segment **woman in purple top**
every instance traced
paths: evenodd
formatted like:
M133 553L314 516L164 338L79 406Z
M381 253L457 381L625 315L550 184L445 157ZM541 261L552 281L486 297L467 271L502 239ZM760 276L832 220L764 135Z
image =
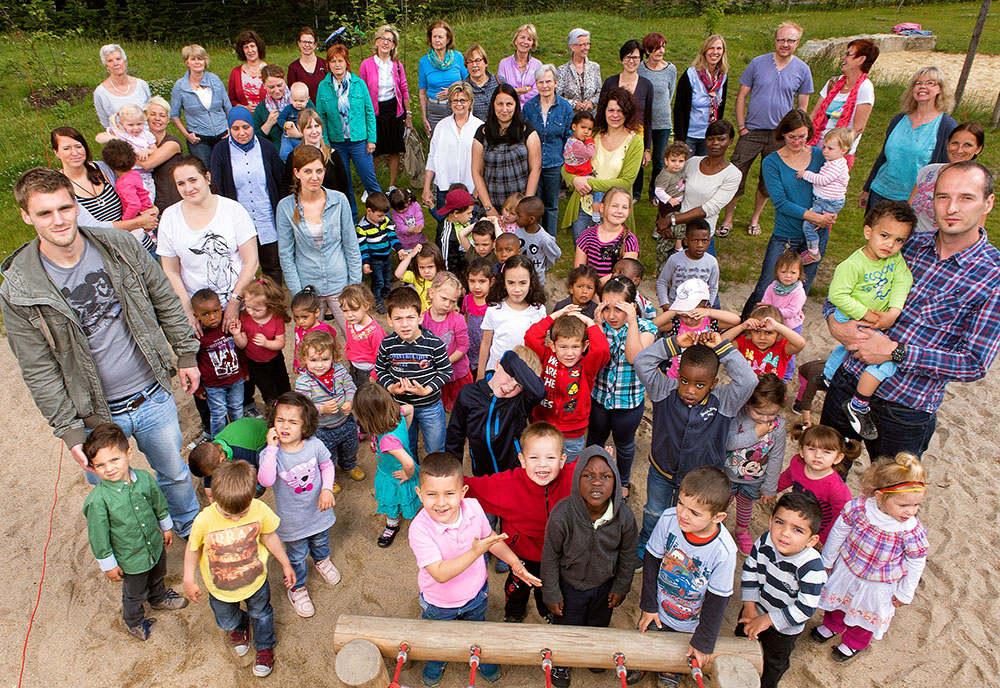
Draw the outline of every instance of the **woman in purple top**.
M401 156L404 150L404 131L412 128L412 113L410 107L408 86L403 65L397 58L399 35L395 28L390 25L383 25L376 30L372 55L360 64L359 75L367 85L373 105L376 119L376 146L373 154L376 159L383 156L387 157L390 176L390 187L396 186Z
M289 65L287 73L287 82L289 86L297 82L302 82L308 86L311 100L316 103L318 85L326 75L328 70L325 59L315 54L318 39L314 29L304 25L299 31L298 44L300 52L300 58L294 61Z
M542 65L540 60L531 56L531 51L537 48L537 32L534 24L522 24L515 32L512 43L516 51L511 55L501 60L498 66L498 76L501 80L514 86L522 106L538 93L535 85L535 70Z

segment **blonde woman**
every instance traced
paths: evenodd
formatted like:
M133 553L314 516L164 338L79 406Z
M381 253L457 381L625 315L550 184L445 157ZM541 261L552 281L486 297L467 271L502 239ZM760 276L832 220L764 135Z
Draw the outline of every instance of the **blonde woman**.
M518 95L522 106L538 93L535 85L535 71L543 65L540 60L531 56L531 52L537 48L538 37L536 27L532 24L523 24L517 28L511 41L515 52L499 62L497 73L502 82L508 83L514 87Z
M299 126L303 136L302 145L309 145L320 150L325 170L322 184L324 188L335 190L347 195L349 191L347 172L342 158L324 141L324 130L322 120L316 111L310 108L306 108L299 114ZM291 154L286 161L284 178L289 191L292 192L295 180Z
M405 70L397 55L399 35L396 29L390 25L384 25L376 29L372 56L361 62L358 75L366 83L374 109L376 122L376 146L373 154L375 158L387 157L390 176L390 186L395 186L399 171L400 157L404 150L404 131L412 128L412 114Z
M708 155L705 143L705 130L710 123L724 116L728 82L727 78L728 66L725 38L718 34L712 34L704 40L698 55L691 66L678 77L673 114L674 140L686 142L694 155Z
M171 95L170 118L188 143L188 151L208 165L213 148L224 138L228 129L227 115L232 106L226 89L220 77L209 71L210 59L206 50L197 43L182 47L181 55L189 71L174 83ZM180 119L183 111L184 120Z
M154 204L160 212L181 199L172 175L172 171L176 158L182 154L181 140L166 131L170 121L169 114L170 104L160 96L153 96L146 105L147 123L150 132L156 140L156 148L148 157L137 163L140 167L151 172L156 190Z

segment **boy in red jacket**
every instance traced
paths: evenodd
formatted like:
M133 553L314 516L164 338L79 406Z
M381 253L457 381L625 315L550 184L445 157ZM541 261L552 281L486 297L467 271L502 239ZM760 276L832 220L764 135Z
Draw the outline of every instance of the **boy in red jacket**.
M557 502L570 494L575 464L566 465L563 436L555 426L545 422L534 422L521 434L518 459L522 467L481 477L465 477L465 483L469 488L466 496L477 499L485 511L503 518L503 530L508 536L506 543L521 559L526 570L534 576L540 575L543 540L549 515ZM505 622L521 622L526 612L531 586L510 572L505 583ZM535 587L535 601L540 617L545 618L550 614L541 596L541 588Z
M534 410L534 420L549 422L562 432L565 438L565 454L574 461L586 446L585 438L591 407L591 391L597 374L610 360L609 344L601 327L581 312L579 307L571 304L534 324L525 332L525 345L538 355L543 365L542 380L546 394L545 399ZM551 343L545 344L546 332Z

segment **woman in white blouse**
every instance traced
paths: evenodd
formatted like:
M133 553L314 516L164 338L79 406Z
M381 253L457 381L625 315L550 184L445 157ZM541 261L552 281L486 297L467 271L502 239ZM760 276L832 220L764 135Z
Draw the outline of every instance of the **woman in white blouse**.
M430 143L422 199L427 208L442 207L450 185L457 182L465 185L470 192L475 188L472 172L472 151L475 133L485 122L471 115L473 95L472 87L466 82L455 82L448 88L447 97L453 114L442 119L435 128Z
M108 78L101 82L94 91L94 105L102 127L109 127L112 117L126 104L135 104L143 109L151 97L150 87L144 80L131 76L127 73L128 63L124 49L119 44L107 44L100 49L99 54L102 64L108 73Z

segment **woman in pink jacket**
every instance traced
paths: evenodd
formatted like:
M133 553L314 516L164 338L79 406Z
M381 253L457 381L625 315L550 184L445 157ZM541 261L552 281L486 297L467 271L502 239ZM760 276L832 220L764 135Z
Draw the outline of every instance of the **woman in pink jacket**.
M390 187L395 187L398 175L401 154L404 150L403 138L405 129L412 129L411 113L407 81L402 63L397 60L398 32L390 25L382 25L375 33L373 56L366 59L360 65L359 76L367 85L376 115L376 146L373 157L387 156L390 175Z

